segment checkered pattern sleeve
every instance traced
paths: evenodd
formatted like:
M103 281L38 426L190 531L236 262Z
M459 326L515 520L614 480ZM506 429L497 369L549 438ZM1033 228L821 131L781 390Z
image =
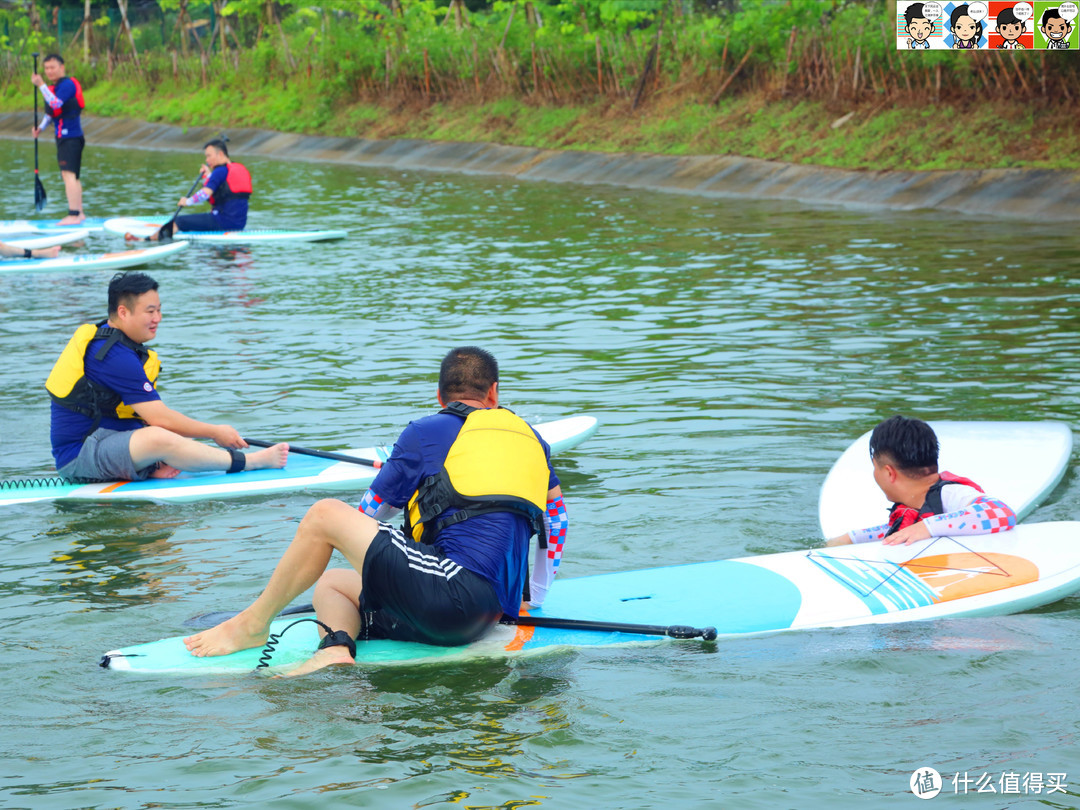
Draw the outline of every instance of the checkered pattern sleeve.
M546 503L545 522L547 537L547 548L537 547L534 557L532 575L530 582L530 604L534 607L539 607L543 602L553 582L561 560L568 527L568 519L564 499L560 496Z
M358 510L379 521L388 521L394 518L401 512L400 508L394 507L384 502L383 498L369 488L359 503Z
M998 499L986 496L980 496L964 509L930 517L924 520L931 536L979 535L1009 530L1016 526L1016 517L1011 508Z

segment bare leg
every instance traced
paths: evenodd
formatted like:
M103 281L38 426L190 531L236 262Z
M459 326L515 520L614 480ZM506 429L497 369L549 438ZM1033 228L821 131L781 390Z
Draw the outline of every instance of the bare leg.
M62 219L59 224L66 225L72 225L80 223L86 219L82 209L82 188L80 180L70 171L62 171L61 175L64 182L69 211L78 211L79 215L69 215Z
M358 606L359 595L362 589L362 581L359 573L351 569L330 569L324 573L316 584L313 601L317 618L332 629L345 631L354 639L359 633L361 622ZM337 645L316 651L311 659L286 673L285 678L306 674L330 665L355 663L345 646ZM320 637L325 637L325 632L320 628Z
M129 445L129 451L136 469L141 469L162 461L179 471L197 472L229 469L232 463L231 456L227 450L200 443L163 428L150 426L133 431ZM246 470L281 468L285 466L288 454L288 444L280 443L268 448L246 454Z
M185 645L192 654L200 657L222 655L264 644L268 637L270 624L276 615L295 598L313 585L325 571L331 555L335 549L343 554L356 571L362 571L364 559L371 542L378 531L378 523L353 507L340 501L327 499L318 502L310 508L301 523L293 540L275 569L266 588L253 604L240 613L215 627L184 639Z

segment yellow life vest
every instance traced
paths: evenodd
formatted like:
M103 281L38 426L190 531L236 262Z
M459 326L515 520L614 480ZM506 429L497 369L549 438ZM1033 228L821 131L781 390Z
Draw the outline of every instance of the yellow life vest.
M142 362L148 380L154 385L160 371L160 362L156 352L130 339L120 330L107 326L107 320L99 324L83 324L76 330L51 371L45 385L53 401L62 406L94 420L93 431L105 416L131 420L138 418L133 409L124 403L119 395L107 387L94 382L85 376L85 359L90 343L99 338L106 340L94 355L96 360L102 360L114 344L119 343L132 349Z
M441 412L461 416L466 421L448 452L441 473L427 477L409 500L405 528L417 542L431 543L444 528L480 514L510 512L521 514L529 520L534 532L544 537L543 519L549 483L549 467L542 445L528 424L508 409L477 409L454 401ZM449 508L459 508L457 512L440 520L435 519Z

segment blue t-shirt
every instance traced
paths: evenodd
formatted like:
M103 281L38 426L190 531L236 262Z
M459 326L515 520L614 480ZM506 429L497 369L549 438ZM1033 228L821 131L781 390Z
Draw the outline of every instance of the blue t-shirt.
M518 616L527 573L530 528L528 520L519 514L500 512L476 516L460 523L448 526L440 532L435 544L448 558L490 581L494 587L503 611L510 616ZM369 488L385 503L393 507L404 508L423 480L441 471L448 452L465 421L453 414L438 413L412 421L400 435L387 462ZM550 465L550 446L537 434L549 464L549 490L560 484ZM449 509L440 518L458 510Z
M119 343L114 344L102 360L96 360L94 356L105 339L95 339L90 342L84 360L84 373L91 381L107 387L119 395L124 403L131 405L161 399L154 385L148 378L142 364L134 350ZM55 465L58 470L75 459L93 422L91 418L51 402L51 441ZM140 419L120 419L114 415L103 417L98 427L121 431L135 430L145 425Z
M229 195L223 202L217 202L213 205L212 212L223 230L244 230L248 213L248 199ZM214 168L204 183L204 187L214 193L225 183L228 175L228 164Z

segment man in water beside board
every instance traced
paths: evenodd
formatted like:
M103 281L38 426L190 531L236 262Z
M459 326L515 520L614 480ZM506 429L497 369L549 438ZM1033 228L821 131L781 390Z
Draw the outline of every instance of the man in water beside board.
M210 213L177 216L172 222L168 223L146 240L153 241L171 238L174 231L242 231L246 225L249 200L253 190L251 175L245 166L229 159L226 139L209 140L204 146L205 163L200 167L205 185L191 196L180 198L178 205L182 208L209 202L212 208ZM128 241L138 241L139 237L129 233L124 236Z
M453 349L441 362L437 399L443 410L409 423L357 510L338 500L321 500L308 511L260 597L248 608L214 628L184 639L188 650L196 657L222 655L267 643L270 623L293 599L315 584L314 603L324 638L312 658L288 674L298 675L334 664L353 664L357 639L386 638L447 646L465 645L481 636L504 615L518 617L527 577L529 541L534 532L547 543L537 551L530 598L534 605L542 601L561 556L568 521L558 478L550 467L550 447L526 422L498 405L498 366L492 355L476 346ZM342 552L352 569L326 569L334 550ZM385 522L406 507L405 533Z
M180 471L249 470L285 467L289 446L283 443L245 455L238 450L248 446L233 426L196 421L166 406L155 389L160 365L156 351L145 348L144 343L155 337L162 314L157 282L145 274L134 272L115 274L108 287L108 319L97 324L84 324L77 329L47 378L46 387L52 399L51 440L57 470L63 478L87 481L134 480L175 477ZM213 439L218 449L199 442L194 438Z
M909 544L932 537L987 534L1008 530L1016 525L1016 516L1005 503L984 493L974 481L946 472L938 473L938 441L933 429L923 421L896 415L878 424L872 432L869 443L874 480L892 504L888 523L866 529L856 530L829 540L827 546L880 541L886 545Z

